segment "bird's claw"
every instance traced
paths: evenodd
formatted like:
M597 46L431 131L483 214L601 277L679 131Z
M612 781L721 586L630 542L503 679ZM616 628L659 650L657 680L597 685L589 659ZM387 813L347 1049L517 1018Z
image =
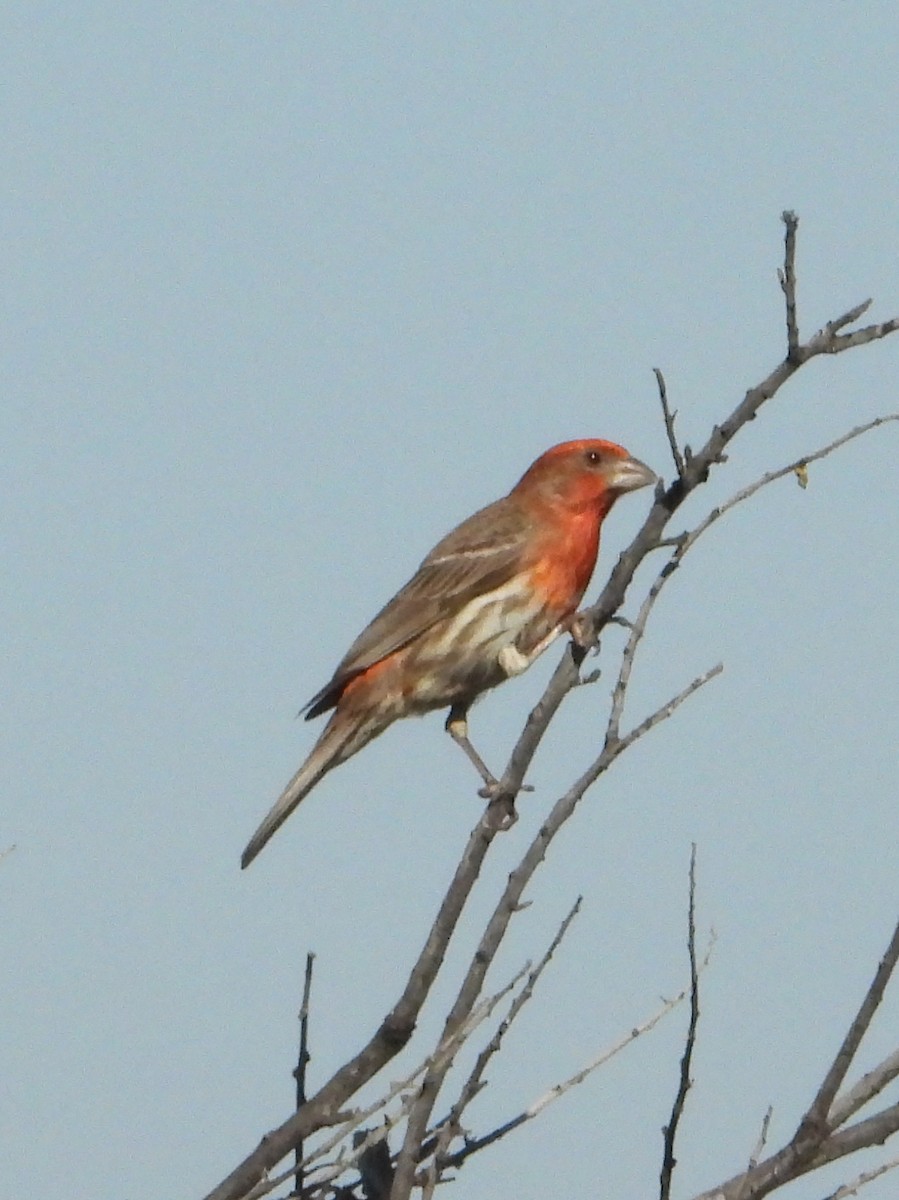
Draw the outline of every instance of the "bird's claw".
M569 620L569 632L575 645L585 653L596 645L596 636L592 616L587 612L576 612Z
M498 831L506 831L517 822L518 818L514 798L508 791L498 791L492 796L488 797L487 819L490 827ZM486 786L478 793L483 796L489 790Z

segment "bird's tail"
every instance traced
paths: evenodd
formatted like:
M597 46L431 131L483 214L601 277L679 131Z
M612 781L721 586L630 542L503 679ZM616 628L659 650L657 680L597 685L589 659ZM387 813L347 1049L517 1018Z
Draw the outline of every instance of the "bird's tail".
M293 777L251 838L241 857L241 868L246 868L305 797L317 784L328 771L354 754L389 723L373 720L371 714L350 714L336 711L331 718L309 756Z

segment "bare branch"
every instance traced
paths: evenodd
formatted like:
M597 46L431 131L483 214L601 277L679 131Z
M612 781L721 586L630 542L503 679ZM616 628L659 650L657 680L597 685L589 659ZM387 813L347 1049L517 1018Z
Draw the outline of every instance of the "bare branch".
M815 339L831 339L837 332L856 321L869 310L873 302L870 297L849 309L838 317L833 319L826 324L824 328L815 334Z
M630 545L621 555L600 597L590 610L595 632L599 634L622 603L635 573L641 562L659 543L670 518L688 495L707 478L712 468L723 459L724 451L736 435L802 366L808 360L821 354L833 354L889 336L899 328L899 317L846 335L839 335L837 331L849 324L865 311L869 302L856 306L831 322L804 344L800 343L795 354L784 359L759 383L750 389L722 423L714 427L705 445L689 459L683 477L679 476L668 488L657 493L656 501L639 532Z
M636 726L626 735L610 747L610 762L641 737L657 725L672 716L676 709L697 691L723 672L724 664L720 662L695 678L682 690Z
M726 1182L696 1196L693 1200L758 1200L795 1179L850 1154L882 1143L899 1131L899 1103L866 1120L834 1134L819 1146L811 1158L803 1154L792 1142L766 1160Z
M660 368L653 368L657 383L667 436L676 470L679 478L683 477L685 473L685 461L678 445L674 427L674 423L677 413L671 411L668 404L666 383Z
M481 1023L488 1019L497 1006L517 985L531 967L527 963L502 989L480 1001L466 1020L450 1037L443 1039L434 1052L405 1077L391 1084L389 1091L363 1108L339 1114L341 1128L320 1144L303 1161L301 1166L308 1175L315 1175L314 1181L306 1181L308 1186L318 1190L343 1174L389 1133L412 1110L415 1100L414 1084L432 1068L446 1070L461 1046ZM295 1168L290 1168L274 1176L264 1175L249 1193L250 1200L266 1195L295 1174ZM354 1134L352 1152L341 1145L360 1126L378 1112L385 1113L385 1121L375 1129ZM339 1148L337 1162L326 1164L320 1161ZM391 1102L398 1098L400 1102L398 1111L393 1115L386 1111Z
M663 566L649 590L640 608L637 618L630 626L630 634L623 652L618 676L613 691L605 742L606 747L617 744L619 740L620 723L636 651L645 631L649 616L665 584L679 565L684 538L675 539L675 552Z
M484 811L473 830L422 950L399 999L366 1045L336 1072L328 1082L297 1112L263 1138L258 1147L208 1195L207 1200L241 1200L260 1179L304 1138L315 1130L340 1122L340 1107L407 1044L414 1030L417 1017L433 984L462 911L478 877L482 863L497 832L488 806Z
M685 988L675 996L665 1001L655 1013L639 1025L634 1027L572 1076L554 1085L520 1113L482 1137L468 1140L460 1150L445 1159L446 1167L457 1167L473 1154L504 1137L528 1121L534 1119L549 1106L570 1090L586 1080L590 1075L624 1050L634 1041L650 1031L666 1016L686 999L689 989ZM711 941L698 971L703 971L708 964L714 943Z
M684 1109L687 1093L691 1085L690 1072L699 1016L699 985L695 939L695 885L696 843L692 843L689 871L688 929L687 943L690 967L690 1018L684 1052L681 1060L679 1086L673 1105L670 1119L664 1130L664 1149L660 1183L660 1200L669 1200L673 1173L676 1163L674 1151L678 1126Z
M317 1130L338 1125L346 1136L345 1104L409 1042L497 830L489 805L473 830L424 945L398 1000L365 1045L283 1124L269 1133L206 1200L240 1200L304 1139ZM868 301L833 319L804 344L800 343L795 312L795 226L787 225L783 280L788 329L787 355L761 382L749 389L721 424L714 427L698 453L683 455L677 478L666 488L660 486L641 530L621 556L587 619L594 638L615 618L642 560L660 546L671 544L666 530L676 510L725 458L731 440L805 363L820 354L834 354L887 337L899 328L899 319L844 332L867 311ZM619 726L638 633L622 663L616 720L597 759L555 804L510 878L489 920L444 1027L443 1045L467 1024L480 995L487 972L528 883L562 824L570 817L585 792L626 748L673 712L690 695L720 671L720 666L696 678L687 688L622 737ZM569 647L517 742L501 782L512 797L517 793L548 725L566 695L579 683L579 668L586 652L582 647ZM452 1055L449 1060L429 1060L409 1113L405 1140L399 1158L393 1196L406 1196L433 1106ZM701 532L739 499L734 498L689 534L689 544L678 538L654 597ZM848 1144L846 1138L867 1136L875 1127L865 1122L828 1137L827 1149ZM898 413L853 430L830 449L886 420L896 420ZM782 471L797 470L830 450L826 448ZM884 1128L885 1114L877 1114L877 1130ZM757 1165L754 1178L760 1178L767 1164ZM670 413L670 438L674 437L674 415ZM655 600L645 610L643 626Z
M539 963L530 972L523 988L514 999L508 1012L501 1022L487 1046L480 1052L473 1068L449 1114L438 1123L428 1139L420 1147L419 1162L433 1155L433 1161L426 1172L427 1178L423 1187L423 1200L427 1199L446 1168L446 1151L452 1139L462 1133L461 1120L464 1110L484 1085L483 1073L491 1057L500 1049L504 1036L524 1006L532 996L536 983L553 956L581 907L582 897L579 896L564 919Z
M760 1130L759 1136L748 1161L747 1174L753 1170L757 1165L766 1146L770 1123L773 1112L773 1108L769 1105L763 1118ZM741 1192L737 1200L746 1200L745 1189Z
M448 1116L437 1125L442 1130L449 1130L451 1135L459 1131L462 1115L465 1109L482 1087L483 1074L491 1058L497 1053L508 1030L527 1002L531 999L537 982L564 938L571 924L581 907L583 897L579 896L563 920L542 958L529 974L524 986L514 999L506 1016L498 1027L490 1041L479 1054L470 1074ZM422 1148L422 1158L434 1149L433 1144L426 1143Z
M782 467L771 471L735 493L724 503L712 509L696 527L682 537L680 551L681 558L706 530L727 512L750 498L763 488L789 475L804 472L807 480L807 469L810 464L826 457L849 442L889 422L899 421L899 412L875 418L852 429L826 445L801 457Z
M894 318L885 322L874 324L848 334L833 337L830 344L824 348L824 353L837 353L876 341L899 329L899 318Z
M299 1014L300 1032L298 1060L294 1073L296 1082L296 1107L299 1111L306 1102L306 1073L310 1056L308 1048L308 1027L313 966L315 956L314 952L307 952L301 1006ZM297 1196L303 1196L303 1174L302 1165L304 1156L303 1141L298 1141L295 1150L295 1192Z
M837 1098L830 1110L829 1122L836 1129L868 1103L899 1075L899 1050L897 1050L866 1074L849 1090Z
M858 1194L862 1187L899 1166L899 1158L895 1158L875 1168L861 1173L853 1180L841 1186L827 1196L824 1200L845 1200Z
M883 1142L899 1130L899 1104L895 1104L848 1128L838 1129L830 1110L836 1093L868 1028L899 957L899 923L897 923L888 947L849 1030L814 1099L790 1142L767 1159L715 1188L701 1194L696 1200L757 1200L783 1184L848 1154Z
M899 922L897 922L891 940L853 1022L810 1107L802 1119L794 1138L796 1145L811 1140L815 1145L825 1137L828 1131L828 1118L831 1107L861 1042L882 999L886 987L899 959Z

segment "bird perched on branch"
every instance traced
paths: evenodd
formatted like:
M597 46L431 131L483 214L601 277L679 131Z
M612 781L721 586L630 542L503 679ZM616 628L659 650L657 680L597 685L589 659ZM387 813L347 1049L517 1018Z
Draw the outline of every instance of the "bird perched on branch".
M655 483L655 473L617 444L596 438L558 444L541 455L506 496L474 514L443 538L423 561L413 577L386 605L354 642L329 681L303 708L307 719L335 710L315 746L249 842L241 860L245 869L305 796L329 770L348 759L399 718L449 707L446 729L474 763L489 790L497 784L467 738L467 711L480 694L526 669L562 632L569 631L597 560L601 524L620 495Z

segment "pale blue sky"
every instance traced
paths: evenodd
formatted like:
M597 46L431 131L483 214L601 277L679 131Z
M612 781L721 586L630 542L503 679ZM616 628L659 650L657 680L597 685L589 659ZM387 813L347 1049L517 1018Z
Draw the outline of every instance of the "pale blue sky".
M315 734L293 718L367 621L450 525L506 490L544 447L571 436L609 436L669 475L651 367L663 367L684 437L696 443L783 354L780 210L800 212L800 315L805 332L869 294L878 318L899 313L899 156L896 4L591 4L23 4L12 0L2 15L2 395L5 690L0 736L6 783L0 830L3 947L0 1055L4 1195L137 1200L204 1195L288 1110L304 952L316 950L311 1084L321 1080L369 1034L397 993L479 809L471 773L435 717L398 726L317 789L248 873L237 870L242 847ZM899 429L888 426L812 470L807 492L786 481L719 525L668 588L636 666L629 712L634 721L721 657L726 673L617 765L554 847L494 978L498 983L542 949L578 891L585 909L471 1116L478 1132L506 1119L649 1012L686 979L683 931L689 842L699 843L699 923L718 929L676 1182L678 1196L709 1186L745 1163L770 1102L772 1142L789 1134L833 1053L891 931L897 909ZM470 1162L452 1191L458 1197L653 1196L684 1032L681 1014L522 1133ZM898 404L899 340L808 367L745 433L691 515L763 472ZM605 711L603 684L570 699L531 774L536 790L486 872L465 937L557 792L589 758ZM471 730L489 763L500 764L557 654L477 708ZM626 498L606 525L602 573L644 516L647 495ZM874 1027L867 1063L895 1046L896 994ZM792 1193L817 1200L824 1182Z

